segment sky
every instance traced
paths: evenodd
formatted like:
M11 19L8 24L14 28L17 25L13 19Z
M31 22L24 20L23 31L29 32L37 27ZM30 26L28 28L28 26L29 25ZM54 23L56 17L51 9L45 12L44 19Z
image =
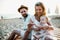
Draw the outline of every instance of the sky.
M2 15L4 19L17 18L21 17L21 14L16 10L22 5L24 5L28 7L29 8L28 13L32 15L34 15L34 7L37 2L42 2L44 5L46 9L46 11L47 15L51 15L49 14L54 15L55 13L56 5L58 7L59 11L60 14L60 0L0 0L0 18ZM49 8L50 10L50 14L47 13L48 11Z

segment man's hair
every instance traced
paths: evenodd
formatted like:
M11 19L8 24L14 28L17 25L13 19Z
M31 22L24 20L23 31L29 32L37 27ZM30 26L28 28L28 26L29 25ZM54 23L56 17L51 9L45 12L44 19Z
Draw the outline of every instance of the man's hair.
M18 11L19 13L21 9L25 8L27 11L28 9L29 8L23 5L22 5L18 8Z

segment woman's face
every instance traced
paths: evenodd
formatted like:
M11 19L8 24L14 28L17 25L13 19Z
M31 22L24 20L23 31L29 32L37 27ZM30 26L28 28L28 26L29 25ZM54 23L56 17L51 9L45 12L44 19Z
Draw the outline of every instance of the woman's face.
M35 12L38 13L36 14L40 16L42 14L43 10L41 6L35 6Z

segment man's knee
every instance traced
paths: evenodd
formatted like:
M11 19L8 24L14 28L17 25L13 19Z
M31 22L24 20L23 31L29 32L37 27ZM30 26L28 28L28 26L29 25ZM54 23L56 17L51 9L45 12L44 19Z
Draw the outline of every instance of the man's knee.
M20 35L20 32L17 30L13 30L12 34L13 33L19 35Z

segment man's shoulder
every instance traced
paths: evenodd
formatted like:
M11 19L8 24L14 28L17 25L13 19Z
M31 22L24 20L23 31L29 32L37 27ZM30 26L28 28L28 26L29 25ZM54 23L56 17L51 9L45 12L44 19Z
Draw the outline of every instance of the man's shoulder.
M28 17L31 18L34 16L30 14L29 15L28 13Z

